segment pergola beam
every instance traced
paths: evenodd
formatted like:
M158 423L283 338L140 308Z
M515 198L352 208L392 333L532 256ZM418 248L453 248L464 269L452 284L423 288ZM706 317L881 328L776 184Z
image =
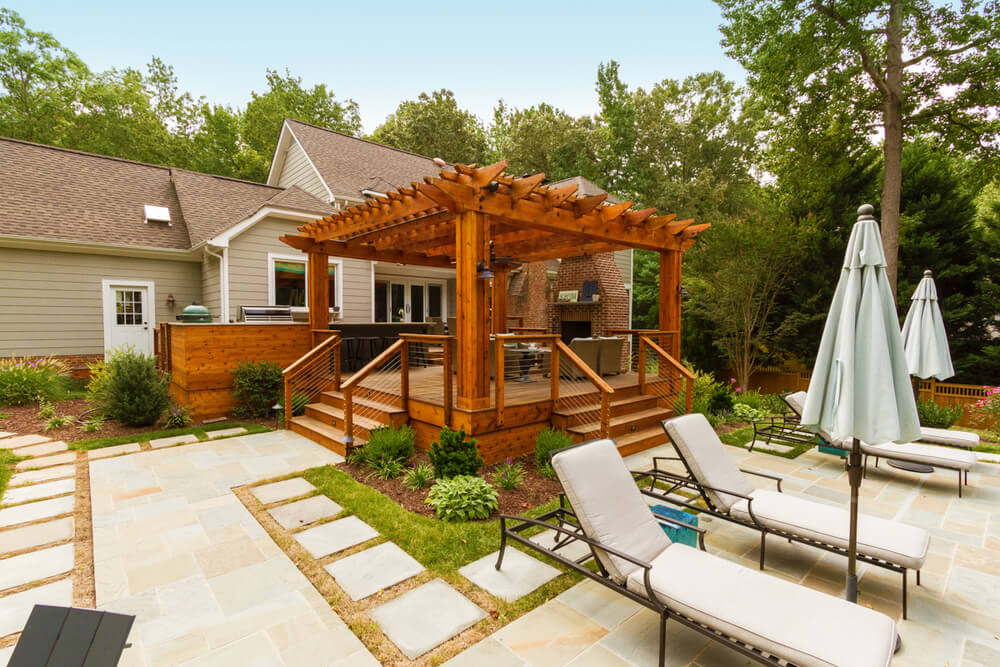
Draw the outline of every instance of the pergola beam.
M292 236L282 236L280 240L305 252L322 253L335 257L349 258L443 268L454 268L454 262L450 257L442 255L433 255L388 249L380 250L367 246L360 246L352 247L342 242L336 241L323 241L317 242L304 237Z

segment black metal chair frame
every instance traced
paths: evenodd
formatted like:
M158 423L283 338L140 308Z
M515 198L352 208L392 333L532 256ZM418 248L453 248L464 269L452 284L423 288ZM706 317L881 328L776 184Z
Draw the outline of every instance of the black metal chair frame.
M660 617L659 638L659 667L665 667L666 622L672 619L760 663L793 667L794 665L776 657L759 648L738 640L702 623L669 608L659 601L650 581L651 564L589 538L584 532L572 508L567 506L565 496L560 494L560 506L537 517L501 515L501 543L495 568L500 571L508 540L512 540L528 548L541 553L582 575L657 613ZM602 550L611 555L643 568L646 596L641 595L613 581L599 559L594 557L594 549ZM538 527L552 529L560 536L551 550L519 534L527 530ZM592 552L576 560L571 560L558 551L574 541L585 542ZM699 548L705 552L704 529L654 514L656 521L677 527L694 530L698 535ZM551 452L550 456L562 451L589 444L585 442ZM589 559L594 559L597 567L596 571L584 566ZM642 494L660 499L659 495L640 488Z
M653 458L653 470L633 473L639 481L649 477L649 487L645 494L667 503L705 513L718 518L759 531L761 535L759 567L764 570L767 534L772 534L784 539L814 547L846 557L849 553L846 548L765 525L759 521L753 511L753 498L738 492L711 487L700 482L695 478L688 463L680 454L676 444L667 432L674 449L679 453L676 457L662 456ZM707 490L734 496L747 501L747 511L751 520L747 521L731 515L718 509L708 496ZM907 590L908 568L873 556L857 553L856 560L902 574L902 618L907 619ZM688 473L686 477L659 469L659 461L680 461ZM741 468L741 472L775 481L778 492L782 492L780 477ZM683 502L669 495L681 489L693 490L698 494ZM920 586L920 571L916 569L916 584ZM657 483L667 486L667 489L657 488ZM700 500L704 503L704 507L695 504Z

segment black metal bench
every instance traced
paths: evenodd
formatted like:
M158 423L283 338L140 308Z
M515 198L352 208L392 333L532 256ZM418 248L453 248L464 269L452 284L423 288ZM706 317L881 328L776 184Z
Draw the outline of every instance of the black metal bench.
M135 617L130 615L88 609L39 605L35 605L21 634L7 667L112 667L118 664Z

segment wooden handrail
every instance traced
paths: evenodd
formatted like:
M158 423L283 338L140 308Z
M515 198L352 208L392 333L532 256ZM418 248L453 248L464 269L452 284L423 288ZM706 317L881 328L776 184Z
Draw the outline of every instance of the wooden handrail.
M557 334L503 334L498 336L494 334L493 337L503 342L514 342L536 340L554 340L561 337Z
M329 338L325 339L283 370L282 374L284 398L284 413L285 429L289 428L293 414L293 399L294 391L293 382L302 371L315 360L332 349L334 354L334 376L333 381L335 390L339 388L340 376L340 340L339 331L334 331Z
M585 377L601 391L609 394L614 393L614 389L605 381L592 369L561 340L557 339L555 343L562 355L563 355L580 370L584 373ZM552 371L558 373L558 368Z
M535 334L546 335L547 329L543 327L519 327L508 327L509 332L524 334Z
M374 358L342 384L344 420L345 444L349 452L353 444L353 389L360 381L369 375L397 352L405 359L408 342L402 338L399 339ZM401 368L401 385L403 389L402 403L405 408L407 406L406 383L406 368Z
M644 335L640 337L639 362L639 375L640 393L644 393L646 384L645 379L645 347L649 346L659 358L665 360L685 378L685 413L691 413L693 404L693 387L695 375L665 351L648 336Z
M608 335L621 335L630 334L651 336L655 336L673 334L679 334L680 332L676 330L637 329L609 329L604 332Z
M326 339L314 347L297 360L283 370L283 375L287 378L294 377L299 368L310 361L322 351L326 348L332 345L339 345L341 341L339 334Z
M657 344L647 336L642 336L641 340L652 349L661 357L665 359L688 380L695 380L695 375L689 370L665 351Z
M405 340L430 341L442 341L446 339L450 337L445 334L430 334L408 333L401 333L397 336Z
M365 365L365 366L355 373L346 381L342 384L342 390L347 390L352 389L359 382L373 372L394 354L399 351L402 346L406 344L405 340L400 338Z

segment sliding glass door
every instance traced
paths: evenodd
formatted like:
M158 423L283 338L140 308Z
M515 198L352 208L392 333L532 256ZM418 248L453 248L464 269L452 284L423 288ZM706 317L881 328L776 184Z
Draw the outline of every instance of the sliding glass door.
M421 280L408 280L391 278L375 279L374 307L373 312L375 322L425 322L429 317L442 318L446 309L444 284L440 282Z

